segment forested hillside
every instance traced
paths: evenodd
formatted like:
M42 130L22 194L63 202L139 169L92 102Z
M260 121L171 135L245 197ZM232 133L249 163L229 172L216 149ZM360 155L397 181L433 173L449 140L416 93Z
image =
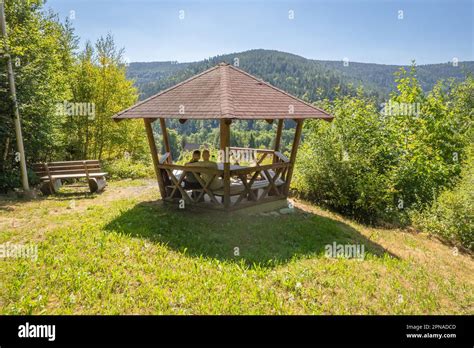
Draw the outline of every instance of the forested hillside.
M378 100L385 100L390 92L395 89L394 73L403 66L366 63L361 63L337 61L324 61L307 59L293 54L278 51L258 49L218 56L202 61L190 63L164 62L131 63L127 70L127 77L133 79L141 94L141 99L148 97L189 77L221 62L226 61L232 64L238 64L240 68L267 81L276 86L307 100L314 101L325 98L334 99L338 90L343 94L348 94L352 90L351 86L363 86L366 94L376 96ZM456 67L451 63L420 65L417 69L417 77L421 86L425 92L430 90L438 80L452 78L459 80L465 78L467 74L474 72L474 62L459 62Z

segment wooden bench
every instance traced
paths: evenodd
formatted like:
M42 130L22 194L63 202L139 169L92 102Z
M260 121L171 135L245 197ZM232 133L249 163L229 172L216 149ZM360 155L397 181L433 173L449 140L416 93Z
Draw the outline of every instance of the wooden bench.
M59 162L37 163L33 165L33 170L39 178L41 182L40 190L44 195L53 194L61 187L61 180L66 179L75 179L86 178L90 189L91 193L102 191L106 185L106 179L107 173L102 170L99 160L85 160L83 161L67 161Z

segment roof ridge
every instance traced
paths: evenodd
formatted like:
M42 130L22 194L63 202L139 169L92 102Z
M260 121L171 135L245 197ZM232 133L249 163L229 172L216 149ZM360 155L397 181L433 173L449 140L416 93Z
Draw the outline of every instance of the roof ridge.
M231 88L230 77L228 73L228 64L224 65L223 63L219 64L220 72L220 96L221 112L222 116L226 115L233 116L234 114L233 98L232 97Z
M121 111L113 116L112 119L116 118L122 114L135 108L147 102L168 92L189 82L210 72L220 67L217 65L215 66L210 68L181 82L158 93L147 98L142 101L137 103L126 109Z
M236 71L241 73L255 80L260 83L262 83L267 86L277 91L286 95L299 102L303 103L308 106L321 112L331 118L334 118L330 114L323 110L307 102L288 93L283 90L272 85L262 79L260 79L243 70L231 65L229 65L230 67Z

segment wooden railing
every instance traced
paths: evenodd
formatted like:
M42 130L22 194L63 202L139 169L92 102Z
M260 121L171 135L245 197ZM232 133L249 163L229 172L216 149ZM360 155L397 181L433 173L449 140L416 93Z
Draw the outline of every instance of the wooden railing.
M260 165L267 157L269 155L273 155L274 151L273 150L263 149L254 148L236 147L230 147L229 150L232 151L244 151L255 152L256 156L255 161L256 165Z
M287 163L291 161L286 157L286 156L281 153L282 152L275 151L274 153L277 158L282 162L283 162Z
M168 152L167 152L159 158L159 164L165 164L163 163L167 162L171 164L170 158L171 160L171 154Z

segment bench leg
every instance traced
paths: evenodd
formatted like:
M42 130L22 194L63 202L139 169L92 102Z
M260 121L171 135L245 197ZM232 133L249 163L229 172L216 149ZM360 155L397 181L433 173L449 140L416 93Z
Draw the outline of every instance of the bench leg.
M42 193L45 196L53 194L55 192L52 192L51 187L49 180L47 181L43 181L40 186L40 190ZM60 179L57 179L53 180L53 186L55 191L57 192L62 185L62 183Z
M91 193L100 192L104 189L106 185L106 181L105 177L101 177L99 178L90 178L89 181L89 185L90 191Z

